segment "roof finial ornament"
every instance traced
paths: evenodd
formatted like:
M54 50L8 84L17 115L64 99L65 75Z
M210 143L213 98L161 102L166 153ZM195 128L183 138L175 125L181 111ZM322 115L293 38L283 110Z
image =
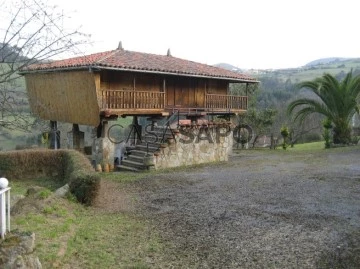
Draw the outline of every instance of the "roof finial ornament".
M167 56L173 56L171 54L170 47L167 52Z
M120 41L118 45L118 49L117 47L118 50L123 50L122 43L122 41Z

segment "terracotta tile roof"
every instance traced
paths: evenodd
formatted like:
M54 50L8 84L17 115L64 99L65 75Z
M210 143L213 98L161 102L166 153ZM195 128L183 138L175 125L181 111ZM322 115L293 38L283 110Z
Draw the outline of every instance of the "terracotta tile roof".
M33 64L22 70L23 74L36 71L45 71L68 70L82 68L92 68L136 71L141 72L146 72L170 74L190 76L196 76L234 80L239 81L257 82L256 79L243 74L220 68L212 66L165 55L159 55L144 53L129 51L121 49L120 49L78 57L40 64Z

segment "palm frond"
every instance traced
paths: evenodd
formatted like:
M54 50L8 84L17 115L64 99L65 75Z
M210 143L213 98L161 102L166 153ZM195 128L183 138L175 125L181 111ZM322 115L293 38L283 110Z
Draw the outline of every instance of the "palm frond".
M327 106L323 104L323 103L313 99L306 98L302 98L292 102L288 105L287 112L290 115L294 113L295 112L294 119L295 118L296 119L300 117L300 114L311 111L313 113L318 113L326 116L327 117L331 118L333 117L333 113L329 110ZM297 109L300 109L296 111L295 110Z

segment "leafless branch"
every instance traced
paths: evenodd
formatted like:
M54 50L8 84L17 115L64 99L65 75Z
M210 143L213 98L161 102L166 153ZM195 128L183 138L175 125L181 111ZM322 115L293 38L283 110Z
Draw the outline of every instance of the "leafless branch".
M0 126L10 129L14 129L29 130L33 124L34 118L29 113L29 107L28 103L22 105L18 95L25 94L24 86L23 82L19 83L21 79L19 71L34 63L49 61L55 57L65 54L68 56L80 53L79 45L89 44L89 36L80 32L80 29L65 29L63 22L67 18L62 10L55 6L48 6L44 0L22 0L10 3L6 0L2 0L0 12L0 103ZM24 96L23 100L28 100Z

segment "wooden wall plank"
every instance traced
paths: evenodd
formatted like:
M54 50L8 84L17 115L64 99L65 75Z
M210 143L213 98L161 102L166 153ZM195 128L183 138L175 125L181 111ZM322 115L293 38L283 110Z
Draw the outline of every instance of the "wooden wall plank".
M228 83L227 81L217 80L208 80L207 89L207 93L212 94L213 94L225 95L229 93L227 93Z
M41 118L47 120L74 123L95 126L99 125L99 108L96 91L96 83L94 74L87 71L73 71L71 72L41 73L30 73L25 75L26 82L30 105L33 112Z

